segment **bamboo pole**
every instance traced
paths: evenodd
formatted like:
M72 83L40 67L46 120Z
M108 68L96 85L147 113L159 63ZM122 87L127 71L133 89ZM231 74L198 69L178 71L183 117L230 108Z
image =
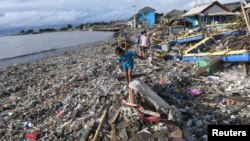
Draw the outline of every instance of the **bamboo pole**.
M95 135L93 139L93 141L98 141L99 135L103 125L108 113L108 108L106 108L103 114L100 122L96 131Z

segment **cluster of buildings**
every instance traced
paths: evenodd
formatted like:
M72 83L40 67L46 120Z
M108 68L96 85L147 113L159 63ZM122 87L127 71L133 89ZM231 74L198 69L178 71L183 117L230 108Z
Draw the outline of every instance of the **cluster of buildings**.
M203 4L198 4L194 7L188 11L184 10L179 10L175 9L165 14L158 14L154 8L149 7L145 7L143 8L137 13L128 21L128 25L132 27L143 28L147 28L151 27L155 24L162 24L171 26L172 25L177 25L187 27L193 27L210 24L214 24L226 22L235 19L235 15L236 16L240 15L241 9L241 2L238 2L223 4L217 1L214 1L209 3ZM244 5L246 4L243 4L245 8L249 8L250 4Z

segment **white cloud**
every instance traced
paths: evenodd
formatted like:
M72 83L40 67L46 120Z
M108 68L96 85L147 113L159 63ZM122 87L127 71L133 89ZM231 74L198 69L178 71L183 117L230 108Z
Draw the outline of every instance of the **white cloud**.
M53 24L81 23L81 22L109 20L129 18L133 13L133 5L136 5L136 11L137 11L145 6L149 6L155 8L159 12L165 13L173 9L188 9L194 6L195 0L0 0L0 28L18 27L27 26L37 26ZM221 3L237 1L239 0L220 0ZM198 0L201 2L209 2L212 0Z

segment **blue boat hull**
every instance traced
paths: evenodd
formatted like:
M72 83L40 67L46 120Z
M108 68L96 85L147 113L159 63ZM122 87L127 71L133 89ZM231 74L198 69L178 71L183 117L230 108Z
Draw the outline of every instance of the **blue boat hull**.
M232 31L226 32L221 33L226 36L237 36L246 35L246 31L240 30L236 31Z
M250 60L250 52L242 54L228 55L222 58L219 56L216 57L219 59L220 59L225 62L249 62ZM182 61L187 62L194 62L199 61L203 59L203 57L197 56L195 57L184 57L183 56ZM178 57L174 57L175 61L177 58Z
M201 35L199 36L192 37L181 39L177 39L176 42L180 44L191 42L195 41L199 41L203 39L203 36Z

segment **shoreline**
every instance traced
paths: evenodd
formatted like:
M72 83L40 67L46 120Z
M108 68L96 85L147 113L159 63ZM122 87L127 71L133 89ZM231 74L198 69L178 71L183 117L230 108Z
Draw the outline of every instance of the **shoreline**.
M102 30L103 29L99 30L98 29L96 30L83 30L75 29L77 30L73 30L61 31L55 31L47 32L35 33L25 34L21 34L15 33L17 34L9 34L11 35L7 34L0 34L0 39L1 37L12 36L20 36L31 35L35 35L44 34L51 33L66 32L73 32L77 31L88 32L114 32L114 33L119 31L120 29L117 31L117 29L115 30L104 30L106 29Z
M69 52L83 48L94 46L99 44L103 44L103 43L112 41L114 37L115 32L114 34L106 39L89 43L87 43L76 45L66 47L62 48L58 48L42 51L29 54L22 55L8 58L0 59L0 68L3 68L15 65L20 65L26 63L32 62L35 61L40 61L38 60L54 57L59 55L63 55L65 52Z

